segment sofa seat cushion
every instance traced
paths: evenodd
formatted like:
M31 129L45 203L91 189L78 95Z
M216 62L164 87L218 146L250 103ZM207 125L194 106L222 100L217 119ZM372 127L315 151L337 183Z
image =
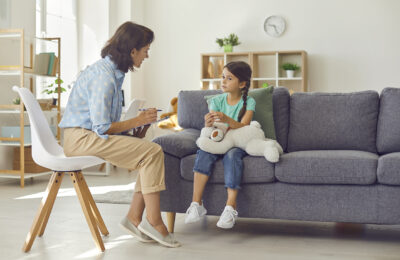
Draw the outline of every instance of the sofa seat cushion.
M314 151L304 151L294 152L282 155L275 168L275 176L277 180L281 182L303 184L351 184L368 185L376 182L376 174L378 159L378 155L373 153L349 150L316 150Z
M378 182L382 184L395 185L400 185L400 152L396 152L398 153L391 153L380 157L378 161L378 165L377 176Z
M194 153L198 150L196 143L197 138L200 136L200 130L194 129L184 129L183 131L177 132L170 134L160 136L154 139L153 141L161 146L164 152L179 158L181 158Z
M245 156L243 159L244 165L244 169L242 179L242 184L251 183L265 183L274 182L274 164L268 162L264 157L252 156ZM181 159L181 174L182 178L189 181L193 181L194 177L193 170L196 154L192 154ZM224 172L222 158L215 163L213 171L210 178L208 182L213 183L224 184Z

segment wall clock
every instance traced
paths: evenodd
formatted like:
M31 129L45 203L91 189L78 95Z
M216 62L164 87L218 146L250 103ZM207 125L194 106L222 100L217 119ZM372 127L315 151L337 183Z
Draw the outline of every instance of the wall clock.
M284 18L280 16L270 16L265 20L264 25L264 31L269 35L273 37L278 37L282 35L285 30L286 25L285 22Z

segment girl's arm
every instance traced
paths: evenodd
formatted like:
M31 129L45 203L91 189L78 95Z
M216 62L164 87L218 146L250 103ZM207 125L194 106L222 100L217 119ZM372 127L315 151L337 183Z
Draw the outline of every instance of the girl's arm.
M249 125L253 116L254 112L255 111L249 110L247 110L243 116L241 120L241 122L239 122L235 120L221 112L212 112L210 113L214 115L214 118L219 118L219 122L226 123L228 124L231 129L235 129L240 128L244 126Z

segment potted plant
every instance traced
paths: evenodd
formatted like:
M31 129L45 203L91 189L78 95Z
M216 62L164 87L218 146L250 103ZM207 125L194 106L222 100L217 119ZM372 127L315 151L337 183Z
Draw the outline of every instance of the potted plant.
M288 78L293 78L294 76L294 72L300 69L300 68L297 64L291 63L285 63L282 65L282 69L286 71L287 77Z
M220 47L224 47L224 52L232 52L233 50L233 46L236 46L240 44L239 40L237 35L233 33L231 33L228 37L222 38L218 38L217 37L216 42Z
M55 94L59 94L58 93L60 90L60 93L66 92L66 89L61 86L61 85L63 82L63 80L59 78L56 78L53 83L50 84L46 86L42 93L47 93L45 94L53 95L53 105L56 105L57 103L57 95L55 98Z

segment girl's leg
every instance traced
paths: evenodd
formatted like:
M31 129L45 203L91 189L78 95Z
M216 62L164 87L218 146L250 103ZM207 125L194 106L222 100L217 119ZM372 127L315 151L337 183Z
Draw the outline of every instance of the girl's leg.
M239 148L233 148L228 151L225 155L223 159L224 169L225 187L227 188L227 200L226 205L231 206L236 209L236 201L238 192L241 183L243 170L243 157L247 155L245 151Z
M193 192L192 202L198 202L201 206L202 202L202 196L207 182L209 178L209 176L198 172L194 172Z
M201 203L203 192L210 175L211 175L213 166L215 162L220 156L215 154L208 153L202 150L198 150L197 153L193 171L194 171L193 192L192 202L198 202L201 206Z

